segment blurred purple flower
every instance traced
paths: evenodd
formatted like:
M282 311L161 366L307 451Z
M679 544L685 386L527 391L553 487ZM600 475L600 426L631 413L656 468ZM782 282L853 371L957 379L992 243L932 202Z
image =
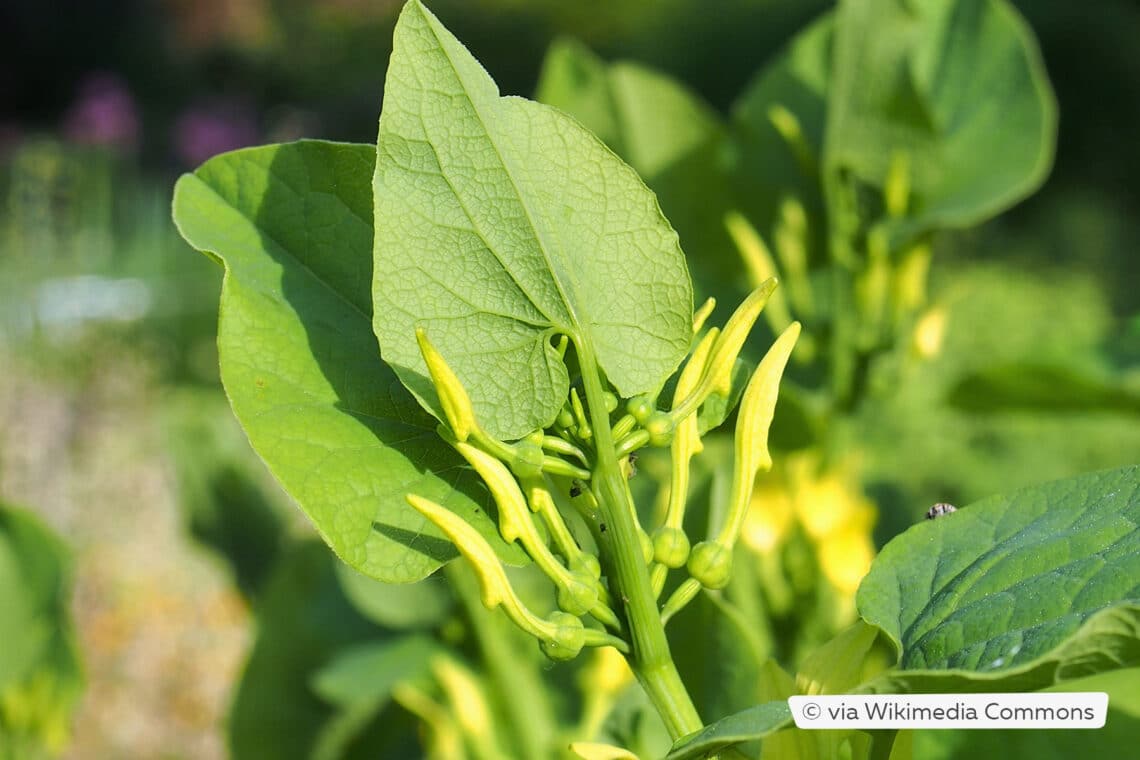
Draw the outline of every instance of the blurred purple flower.
M127 152L134 150L138 144L140 128L137 105L126 84L116 75L98 71L87 76L80 87L78 96L65 115L63 123L63 132L66 138L75 143L100 146Z
M179 116L174 128L174 148L177 156L184 165L193 168L212 156L231 150L256 144L260 142L256 121L252 110L242 103L228 100L220 100L191 106Z

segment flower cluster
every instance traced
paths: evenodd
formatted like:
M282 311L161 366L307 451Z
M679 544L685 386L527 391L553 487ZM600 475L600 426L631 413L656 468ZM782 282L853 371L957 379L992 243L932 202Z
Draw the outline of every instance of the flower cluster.
M584 398L572 387L563 409L550 426L511 443L495 439L482 426L464 386L422 328L417 331L417 339L446 420L438 432L480 476L495 500L500 535L509 543L517 542L557 588L558 610L544 618L530 610L514 591L492 547L474 528L446 508L416 494L407 494L408 503L436 526L455 544L477 573L483 605L502 608L517 626L538 640L544 652L553 659L573 659L584 646L610 646L627 654L632 648L631 620L621 614L627 593L607 570L616 566L618 553L634 554L646 566L653 594L660 597L670 571L684 568L689 576L660 607L661 625L704 588L721 589L730 581L733 551L750 506L756 473L772 466L767 442L781 377L799 333L799 323L789 324L757 367L740 396L732 489L720 530L694 545L683 529L690 461L702 448L698 412L710 401L723 406L732 394L733 372L746 338L777 285L774 278L762 284L739 307L723 327L701 331L714 303L708 302L694 319L694 347L678 378L669 410L657 409L657 397L643 394L621 403L611 391L591 395L588 382ZM618 460L628 476L634 453L646 445L671 449L672 473L668 506L661 524L647 532L640 524L627 485L615 505L612 493L598 487L600 462L607 457ZM617 546L605 535L607 514L626 509L635 527L637 547ZM579 541L567 524L566 515L577 513L591 532L593 541ZM558 349L564 358L574 336L562 336ZM600 420L609 427L602 436L596 427Z

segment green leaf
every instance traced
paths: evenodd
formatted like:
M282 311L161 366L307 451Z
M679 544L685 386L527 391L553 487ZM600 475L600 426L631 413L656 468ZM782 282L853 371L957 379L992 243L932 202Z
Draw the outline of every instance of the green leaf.
M1140 671L1133 669L1099 674L1091 678L1068 682L1051 690L1070 692L1104 691L1110 695L1105 727L1095 731L1057 729L1028 731L1011 729L956 731L923 730L914 732L914 757L924 760L950 760L954 758L1033 758L1037 760L1065 760L1076 757L1128 757L1135 753L1136 740L1140 732Z
M438 531L403 501L409 491L443 504L475 526L508 562L524 562L522 552L503 543L487 510L492 501L477 479L436 435L436 421L422 411L381 359L371 327L370 271L372 242L370 188L374 157L371 147L308 141L232 152L210 160L194 173L182 176L175 188L174 217L182 235L194 247L220 258L226 269L221 300L218 339L221 376L232 406L254 449L340 557L365 574L391 583L418 580L458 554Z
M808 219L809 259L823 259L826 234L818 163L823 150L823 138L826 124L835 26L833 13L827 13L799 32L779 54L754 77L732 106L733 134L739 155L733 179L741 206L763 239L771 246L781 203L785 198L794 197L804 204ZM793 115L798 123L803 149L800 156L774 126L771 118L774 109L781 109Z
M612 385L625 397L659 388L686 354L691 336L692 286L675 234L640 179L576 121L549 107L520 98L501 98L493 81L468 52L417 0L406 4L396 28L380 124L374 185L375 219L374 327L385 358L421 402L442 416L413 332L420 325L466 387L482 425L495 437L513 439L550 424L568 396L568 373L551 340L561 333L593 352Z
M623 158L652 186L653 180L723 130L717 114L696 95L671 78L639 64L621 61L608 65L582 45L568 40L554 42L548 52L536 91L536 98L572 115Z
M1140 467L1131 466L1023 489L1006 496L994 497L916 526L891 541L878 556L858 592L857 603L864 620L883 629L901 651L899 669L887 672L862 690L874 692L1033 690L1061 681L1140 663Z
M964 377L949 391L948 401L953 406L970 412L986 412L1020 410L1038 410L1048 412L1073 412L1097 410L1111 412L1140 413L1140 393L1109 381L1082 373L1078 368L1040 364L1016 363L992 367Z
M692 760L720 752L744 742L759 740L791 725L793 720L786 700L761 704L721 719L692 734L678 739L665 760Z
M969 226L995 214L1031 193L1042 183L1052 164L1057 119L1055 102L1033 34L1011 5L1003 0L870 0L839 4L825 142L824 172L882 189L895 154L903 151L909 160L911 203L906 215L894 223L896 236L908 236L934 228Z
M396 684L402 681L416 679L427 674L430 658L443 650L431 638L421 635L411 635L406 637L368 642L342 651L327 665L319 670L312 679L312 690L328 702L344 706L359 702L370 702L388 697Z
M9 748L13 756L35 757L45 750L53 754L59 752L67 742L71 714L83 688L83 677L70 613L71 561L67 548L55 534L30 512L11 508L0 502L0 675L0 751Z
M454 607L454 600L445 579L437 574L413 584L401 585L381 583L359 573L343 563L339 563L336 569L343 591L359 612L369 619L385 627L398 629L429 627L441 622Z
M893 663L894 652L887 653L888 645L880 640L881 630L860 620L843 630L832 639L814 650L806 657L797 674L797 683L802 694L844 694Z
M729 309L752 288L739 277L740 257L724 226L724 216L735 204L727 174L733 158L725 127L715 111L684 85L663 74L636 63L620 61L608 65L581 44L565 40L554 42L546 56L535 97L568 113L593 132L638 172L656 195L663 211L679 234L700 297L716 296L723 309Z

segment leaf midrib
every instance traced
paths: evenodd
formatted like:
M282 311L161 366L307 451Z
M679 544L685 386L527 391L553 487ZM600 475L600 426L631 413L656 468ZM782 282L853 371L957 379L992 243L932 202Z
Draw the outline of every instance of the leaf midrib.
M516 169L506 158L487 125L488 119L476 101L468 95L467 82L444 45L432 21L421 7L420 12L440 51L463 89L463 94L471 106L488 141L503 166L519 204L522 208L551 278L566 309L572 325L560 325L540 308L540 312L550 320L551 326L559 328L576 338L576 343L580 342L582 334L582 322L560 279L560 272L554 267L544 238L535 222L534 214L520 190L515 175ZM488 244L488 249L510 275L509 270L493 248ZM520 287L537 308L538 305L526 290ZM503 96L495 94L496 100L502 100ZM441 174L447 179L441 163ZM573 281L570 286L576 291ZM464 205L464 211L470 215Z

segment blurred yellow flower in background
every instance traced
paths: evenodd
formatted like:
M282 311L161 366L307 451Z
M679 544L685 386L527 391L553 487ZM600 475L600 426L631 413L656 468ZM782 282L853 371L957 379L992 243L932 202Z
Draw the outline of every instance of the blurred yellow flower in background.
M742 531L743 543L759 555L768 555L780 550L793 534L793 530L797 525L813 547L821 573L842 597L853 597L875 554L871 533L877 517L877 508L862 492L857 461L852 458L824 465L818 451L808 451L789 455L770 473L761 475L754 489L751 506Z

